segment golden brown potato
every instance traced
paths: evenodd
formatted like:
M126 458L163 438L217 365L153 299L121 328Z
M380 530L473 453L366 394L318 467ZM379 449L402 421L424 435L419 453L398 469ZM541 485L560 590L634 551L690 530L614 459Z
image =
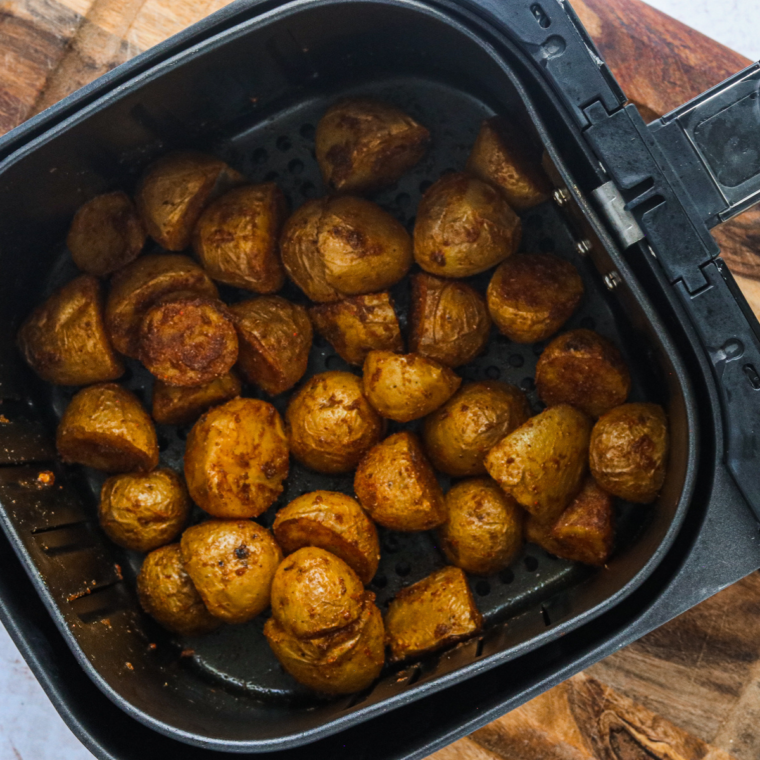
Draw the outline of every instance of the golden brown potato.
M412 245L409 235L401 224L378 206L366 200L349 196L337 196L308 201L289 218L284 227L280 243L282 260L287 273L291 279L313 302L334 302L348 296L365 294L385 289L402 279L412 264Z
M99 281L93 275L82 275L58 289L43 303L32 312L22 325L18 334L18 346L26 362L45 381L59 385L85 385L117 379L123 374L124 366L111 347L103 320L103 300Z
M170 386L157 378L153 383L152 406L152 416L158 424L185 425L196 421L201 414L210 408L240 396L242 384L236 373L230 372L204 385L195 387Z
M233 304L230 308L239 340L239 368L246 379L271 395L276 395L290 389L300 380L306 371L313 337L313 330L305 308L277 296L268 296Z
M286 418L291 452L298 461L316 471L331 474L348 472L354 469L366 452L381 440L385 427L384 422L363 395L361 379L347 372L332 371L318 374L309 379L291 399L286 412Z
M396 531L424 531L440 525L446 518L444 496L433 470L424 453L418 437L407 430L390 436L369 451L357 468L354 481L354 490L362 506L374 521L383 526Z
M521 224L518 217L496 189L476 178L463 173L449 173L436 182L424 193L418 209L414 231L414 258L423 270L435 275L451 278L467 277L487 270L503 261L517 251L521 238Z
M621 354L612 342L591 330L577 329L558 336L547 346L537 362L535 377L539 397L550 407L560 404L570 404L594 417L598 417L615 407L625 402L630 391L631 381L629 370Z
M534 254L515 255L498 267L489 284L487 293L488 309L499 330L511 340L517 343L531 343L545 340L558 331L576 309L583 295L583 282L575 267L570 263L550 254Z
M476 290L465 283L441 278L426 274L419 274L412 277L412 303L411 307L409 347L411 351L436 360L452 368L467 364L483 351L488 341L491 323L484 299Z
M580 490L587 467L591 420L583 413L568 405L561 405L547 409L508 435L489 452L485 460L486 469L501 487L541 521L550 522L556 519Z
M107 472L119 473L134 471L148 472L157 466L159 458L157 439L153 423L135 395L115 384L108 383L90 386L80 391L74 396L62 417L58 426L56 440L58 452L64 462L77 463Z
M514 386L496 380L465 384L446 404L427 417L423 423L422 436L427 454L436 469L451 476L460 477L486 474L485 457L489 450L503 438L530 418L530 409L524 393Z
M182 560L180 544L176 543L156 549L145 558L137 579L137 590L141 607L164 627L180 635L195 636L210 632L221 624L220 620L210 614L185 570Z
M229 191L208 206L202 214L193 233L193 249L207 272L214 280L261 294L271 294L281 289L285 281L285 272L279 257L278 237L287 215L287 202L281 190L273 182L239 187Z
M352 98L339 101L329 108L318 124L315 139L316 156L326 185L337 192L363 194L393 184L424 156L430 137L429 131L399 109L386 103L366 98Z
M340 301L336 303L320 304L309 307L309 316L316 331L332 344L337 352L347 363L361 366L370 350L382 350L402 352L404 348L398 320L390 294L386 292L362 295Z
M135 260L142 250L147 236L133 203L125 193L118 191L97 196L81 206L74 216L67 238L66 243L75 263L82 271L98 276L106 276Z
M305 546L315 546L330 552L340 558L355 571L364 584L368 584L376 573L380 557L378 534L375 526L356 500L342 493L322 490L303 494L278 511L272 528L275 538L285 553L289 554Z
M444 554L451 563L469 573L485 576L493 574L507 567L522 547L523 539L523 513L513 498L502 491L496 483L489 478L475 478L459 482L448 491L445 501L447 516L446 521L438 529L438 534Z
M282 558L281 550L267 529L250 520L210 520L186 529L181 540L182 558L186 571L210 613L228 623L243 623L257 616L269 606L272 581Z
M400 422L406 422L423 417L441 406L456 392L462 381L451 369L432 359L416 354L399 355L388 351L373 350L368 354L363 367L363 387L365 396L381 416Z
M590 464L592 474L602 488L613 495L637 503L650 503L655 500L664 482L669 448L669 435L667 419L661 406L649 403L630 403L615 408L600 418L594 427L591 435Z
M474 635L481 629L482 618L476 606L464 573L460 568L446 567L399 591L391 603L385 618L385 623L392 661L416 658Z

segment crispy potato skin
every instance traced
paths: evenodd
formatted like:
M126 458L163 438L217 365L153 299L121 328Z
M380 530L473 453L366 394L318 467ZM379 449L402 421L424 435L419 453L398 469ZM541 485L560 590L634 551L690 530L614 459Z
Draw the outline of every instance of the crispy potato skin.
M550 254L520 254L510 258L497 268L487 289L487 301L490 314L499 330L511 340L521 344L542 341L555 334L573 313L582 299L584 290L582 280L575 267L570 263Z
M560 405L548 409L527 421L490 450L485 460L486 469L506 493L511 495L532 514L543 522L550 522L556 519L580 490L587 468L591 421L585 414L568 405Z
M184 568L179 542L153 550L144 560L137 579L137 588L139 600L143 609L164 627L173 632L181 635L194 636L210 632L221 624L220 620L210 614Z
M380 557L380 550L378 536L375 526L356 500L342 493L330 491L316 491L300 496L278 511L272 528L275 538L285 553L289 554L305 546L315 546L332 553L354 570L364 584L368 584L376 573Z
M21 326L17 337L19 349L29 366L45 381L59 385L84 385L118 379L124 372L123 364L110 345L103 319L103 298L98 280L93 275L82 275L58 289L42 304L33 311Z
M385 423L364 396L360 379L351 373L333 371L313 375L290 400L286 413L286 422L292 455L300 462L315 471L331 474L348 472L354 469L366 452L381 440L385 427Z
M337 192L363 194L392 184L422 159L430 138L429 131L399 109L386 103L364 98L343 99L330 107L318 124L315 139L316 156L326 185Z
M659 405L648 403L632 403L619 406L601 417L594 427L591 437L590 464L592 474L602 488L613 495L629 501L646 504L655 500L664 482L669 450L669 434L667 418L663 409Z
M432 359L416 354L399 355L388 351L373 350L368 354L363 366L363 387L365 396L381 416L400 422L408 422L425 416L444 404L456 391L463 381L451 369Z
M135 395L115 384L108 383L90 386L78 392L71 401L59 423L56 438L58 452L64 462L82 464L102 471L117 473L136 471L147 472L158 466L159 454L156 435L153 423Z
M463 570L453 567L446 567L399 591L391 603L385 618L386 631L391 653L391 661L399 661L419 657L474 635L482 628L482 618L476 606Z
M487 474L484 460L488 451L507 435L529 419L530 409L525 394L516 387L503 382L488 380L464 385L448 402L426 418L422 428L422 436L427 454L436 469L453 477L462 477Z
M570 404L594 417L598 417L615 407L624 403L630 392L631 380L628 368L621 354L612 342L592 330L578 329L558 336L547 346L537 362L535 378L539 396L549 407L561 404Z
M381 350L401 352L405 349L397 316L389 292L384 292L351 297L336 303L312 305L309 309L309 316L316 331L329 342L347 363L361 366L370 350Z
M190 495L196 504L214 517L232 519L258 516L271 506L283 490L283 483L289 472L289 454L287 440L280 415L272 405L264 401L245 398L236 398L205 413L193 427L188 435L184 459L184 472Z
M424 193L418 209L414 231L414 258L421 268L430 274L451 278L467 277L487 270L503 261L517 251L521 238L521 224L519 218L496 189L476 178L463 173L449 173L436 182Z
M376 523L397 531L418 531L427 530L441 524L446 518L444 497L433 470L424 453L418 437L407 430L390 436L369 451L357 468L354 481L354 490L362 506Z
M192 248L213 280L261 294L271 294L281 289L285 282L285 272L279 257L279 235L287 215L287 202L281 190L273 182L239 187L229 191L208 206L202 214L193 233Z
M265 296L233 305L229 307L239 339L239 369L248 381L258 386L271 395L276 395L290 389L301 379L306 371L313 337L313 329L305 308L277 296Z
M143 249L147 235L133 203L125 193L119 191L97 196L81 206L74 217L68 233L66 243L75 263L82 271L98 276L106 276L134 260Z
M267 529L250 520L210 520L186 529L181 540L182 558L186 571L211 614L230 624L243 623L257 616L269 606L272 581L277 568L282 559L281 550Z
M522 547L523 539L523 513L514 499L503 492L496 483L489 478L475 478L459 482L448 491L445 499L447 519L437 530L442 549L449 562L471 574L486 576L491 575L507 567Z
M241 379L232 371L204 385L192 387L171 386L157 378L153 384L152 407L152 417L158 424L183 425L193 423L208 409L240 396L242 386Z
M465 283L437 277L427 274L412 275L412 300L409 345L410 351L434 359L447 366L454 368L468 363L483 351L488 341L491 321L484 299L476 290Z

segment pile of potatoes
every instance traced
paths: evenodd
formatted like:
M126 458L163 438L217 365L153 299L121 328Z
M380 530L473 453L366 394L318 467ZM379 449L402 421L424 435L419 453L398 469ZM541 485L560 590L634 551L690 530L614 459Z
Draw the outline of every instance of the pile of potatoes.
M551 254L520 254L521 212L549 199L550 186L532 141L504 118L484 122L464 171L443 175L423 195L412 234L365 195L395 182L422 158L431 139L428 130L396 107L364 98L338 101L323 117L316 132L316 154L329 194L307 202L289 216L285 196L274 183L252 184L220 159L194 152L170 153L147 168L132 199L119 191L86 202L73 219L66 244L82 274L55 292L26 319L18 334L19 351L43 380L82 387L63 414L56 436L60 458L111 474L102 487L98 517L105 533L120 546L146 554L137 582L141 606L163 626L181 635L200 635L222 624L242 624L272 607L263 631L276 657L297 680L320 693L337 694L362 690L378 678L386 660L407 661L474 635L483 625L465 574L489 576L510 565L526 539L565 559L602 566L613 552L613 496L644 504L654 501L665 479L669 431L664 410L651 403L627 403L631 375L613 343L591 330L574 330L554 336L539 359L535 380L546 409L534 417L522 390L501 381L463 383L456 370L484 351L494 327L517 344L545 341L559 332L583 298L583 281L573 265ZM368 586L381 558L376 524L394 531L436 531L447 566L399 592L383 616ZM330 490L305 493L278 510L271 532L256 521L282 495L291 456L307 468L326 474L354 473L354 497ZM187 438L183 475L160 466L155 423L193 426ZM329 371L304 379L315 330L358 372ZM125 371L125 357L139 361L155 376L150 414L134 394L115 383ZM408 335L403 334L389 289L413 269ZM250 298L228 306L219 298L217 282L250 291ZM307 297L299 304L276 295L288 278ZM266 398L292 390L284 419ZM464 279L493 269L486 294ZM388 422L420 421L418 434L404 427L387 436ZM192 503L209 518L187 528ZM436 472L458 479L444 494ZM164 251L143 254L148 236ZM259 398L243 397L244 382L254 387Z

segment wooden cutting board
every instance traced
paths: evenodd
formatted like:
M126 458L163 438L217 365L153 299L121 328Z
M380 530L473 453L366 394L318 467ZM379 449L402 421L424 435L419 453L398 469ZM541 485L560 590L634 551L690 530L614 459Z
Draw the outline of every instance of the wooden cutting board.
M756 573L579 675L433 756L435 760L730 760L756 760L760 755L760 576ZM228 0L0 0L0 135L87 82L227 4ZM656 118L746 66L749 60L636 0L573 0L573 5L626 92L648 120ZM760 314L760 211L750 211L715 232L725 257L755 312Z

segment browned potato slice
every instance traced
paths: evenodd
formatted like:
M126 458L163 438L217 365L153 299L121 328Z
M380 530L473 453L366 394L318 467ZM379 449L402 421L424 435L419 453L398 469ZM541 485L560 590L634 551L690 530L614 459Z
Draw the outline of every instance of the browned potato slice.
M309 379L291 399L286 412L286 419L291 450L296 459L308 467L319 472L334 474L352 471L369 449L381 440L385 426L384 422L363 395L361 380L350 373L333 371L318 374Z
M267 529L250 520L211 520L186 529L181 540L182 557L186 571L210 613L228 623L243 623L257 616L269 606L272 581L282 558L281 550Z
M228 192L208 206L199 219L193 234L193 248L205 269L214 280L261 294L275 293L285 284L285 274L278 252L278 240L281 228L287 216L287 203L281 190L273 182L236 188Z
M655 500L664 482L669 448L669 435L667 419L664 411L659 405L648 403L632 403L620 406L603 415L594 427L591 436L590 459L591 472L601 487L608 492L623 499L638 503L650 503Z
M325 182L331 189L341 192L363 194L392 184L422 159L429 141L430 132L398 108L383 102L365 98L342 99L329 108L317 126L315 141L316 156Z
M68 233L66 244L76 265L83 271L98 276L105 276L128 264L136 258L142 250L146 239L146 233L132 201L125 193L119 191L97 196L81 206L75 215Z
M291 553L305 546L316 546L334 554L351 567L365 584L369 583L376 573L380 557L379 541L375 526L356 500L342 493L330 491L316 491L300 496L278 511L273 526L273 534L285 553Z
M526 396L516 387L500 381L484 381L464 385L448 402L425 419L422 430L422 436L426 451L436 469L451 476L460 477L486 474L485 457L489 450L503 438L530 418L530 410Z
M111 347L103 320L103 301L99 282L93 275L82 275L58 289L25 320L18 333L18 346L27 363L45 381L60 385L84 385L116 379L123 374L124 366Z
M330 342L340 356L349 364L362 365L370 350L384 350L402 352L404 347L398 320L390 295L386 292L362 295L334 303L315 305L309 308L309 316L317 332Z
M575 267L570 263L550 254L520 254L512 257L498 267L492 278L487 291L488 309L499 330L516 343L531 343L545 340L558 331L576 309L583 295L583 282Z
M414 231L414 258L422 269L432 274L450 278L460 278L480 273L498 264L516 252L521 239L521 224L518 217L496 189L476 178L463 173L449 173L436 182L424 193L418 209Z
M424 531L440 525L446 518L444 497L433 470L426 458L419 440L415 434L405 431L390 436L369 451L357 468L354 481L354 489L361 504L375 522L395 531Z
M416 658L474 635L481 629L482 618L476 606L463 570L453 567L446 567L399 591L391 603L385 618L385 623L392 661Z
M558 336L547 346L537 362L535 377L539 396L547 405L570 404L596 418L626 401L630 391L631 381L629 370L621 354L612 342L591 330L577 329Z
M313 330L305 308L277 296L267 296L232 305L230 309L240 342L239 367L245 378L271 395L276 395L290 389L300 380L306 371L313 337Z
M156 435L153 423L135 395L115 384L108 383L90 386L78 392L71 401L58 425L56 443L59 454L64 462L77 463L107 472L150 471L158 465L159 455Z
M195 387L170 386L157 378L153 384L152 407L152 415L156 423L174 425L185 425L196 421L201 414L211 407L216 406L239 396L242 385L238 376L232 371L204 385Z

